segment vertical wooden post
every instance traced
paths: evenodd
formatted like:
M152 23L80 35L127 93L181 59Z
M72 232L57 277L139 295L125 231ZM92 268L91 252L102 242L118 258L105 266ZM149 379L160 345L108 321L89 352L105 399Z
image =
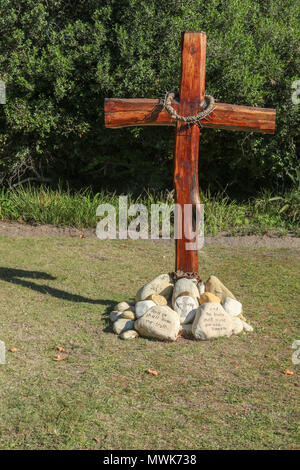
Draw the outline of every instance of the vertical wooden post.
M174 181L176 192L176 203L181 205L182 211L182 220L178 219L178 223L181 224L182 238L176 241L176 270L181 270L185 272L198 272L198 250L186 250L186 244L191 242L191 232L196 229L194 217L189 217L189 221L185 225L189 232L184 233L184 217L187 219L188 211L184 210L184 204L192 204L195 209L195 204L200 204L198 179L199 128L197 125L189 126L182 122L177 122L176 128ZM184 116L197 114L204 102L205 96L205 76L206 54L206 34L203 32L184 32L182 40L182 58L179 114Z
M177 215L175 219L175 233L182 234L182 239L176 240L176 264L175 269L187 272L198 272L198 250L189 250L191 243L198 242L197 238L192 239L192 233L196 231L195 217L200 204L198 176L199 127L197 125L189 126L179 120L176 124L176 133L174 167L174 181L176 192L176 202L182 209L182 219ZM206 34L202 32L184 32L182 39L182 53L180 101L173 103L175 109L181 116L195 115L201 110L204 104L205 94L206 38ZM175 125L175 121L161 105L160 100L140 99L113 99L106 99L105 106L105 122L107 127L120 127L142 125ZM254 108L223 103L216 103L216 107L208 120L203 119L202 123L204 127L267 133L274 134L276 113L275 109ZM193 207L194 211L185 210L185 204Z

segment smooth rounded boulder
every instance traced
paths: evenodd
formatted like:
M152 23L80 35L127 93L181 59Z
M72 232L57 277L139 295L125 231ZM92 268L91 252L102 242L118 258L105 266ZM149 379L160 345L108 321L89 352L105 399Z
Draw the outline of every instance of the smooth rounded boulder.
M228 313L232 315L237 317L238 316L242 313L242 304L238 301L237 300L230 297L226 297L224 302L223 305L224 310Z
M115 310L110 313L110 318L111 322L112 322L114 323L119 317L120 319L123 312L121 311Z
M241 320L243 324L243 329L248 332L253 332L254 330L252 326L245 321Z
M200 305L205 304L203 303L214 302L220 303L221 302L219 298L215 295L209 292L205 293L203 293L200 297L199 301Z
M124 340L136 339L139 336L137 331L135 330L126 330L120 334L120 338Z
M236 299L235 297L216 276L211 275L205 284L205 292L210 292L217 296L221 301L222 303L225 301L226 297L231 297L232 299Z
M198 307L196 315L192 326L192 330L194 337L198 340L207 340L217 338L223 336L232 336L233 326L232 319L235 318L226 313L221 304L216 302L208 302L210 303L205 303Z
M132 306L134 305L132 305L125 301L121 302L116 305L116 310L122 312L126 310L128 310L134 307Z
M237 317L235 316L233 316L232 319L232 333L236 335L240 334L243 330L244 326L243 325L243 321Z
M200 296L205 292L205 284L204 282L200 282L202 283L198 284L198 288Z
M130 330L134 329L134 321L122 318L120 318L114 322L113 327L113 331L118 335L128 330Z
M167 305L167 299L161 295L157 294L152 294L145 300L150 300L154 302L157 305Z
M128 319L131 320L136 320L136 316L134 312L131 310L126 310L122 312L121 317L122 318Z
M176 299L175 303L174 310L178 315L179 316L180 324L185 324L189 323L193 321L196 314L197 308L198 306L196 302L193 297L187 296L181 296Z
M169 274L161 274L153 279L153 280L149 282L139 289L136 295L136 302L146 300L150 295L154 294L158 294L164 297L168 300L171 298L174 285L173 277Z
M167 306L160 306L156 305L146 312L143 316L136 320L134 326L137 331L143 336L164 340L171 341L176 341L179 331L180 327L180 323L179 318L176 312Z
M196 283L191 279L183 278L181 278L176 281L173 291L172 300L172 306L174 309L176 299L181 296L187 296L191 297L195 300L197 307L199 304L199 297L200 297L198 288Z

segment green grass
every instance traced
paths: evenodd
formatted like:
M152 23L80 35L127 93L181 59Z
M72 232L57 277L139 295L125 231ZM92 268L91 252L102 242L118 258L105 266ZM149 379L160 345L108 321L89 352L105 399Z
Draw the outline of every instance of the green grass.
M209 192L201 195L201 201L204 205L205 219L205 231L207 235L215 235L222 231L233 235L242 234L262 234L275 232L279 235L285 235L290 232L300 236L300 189L295 189L279 196L265 192L258 198L242 203L230 199L222 194L212 196ZM11 190L2 189L0 193L0 220L11 220L29 223L73 226L80 228L95 227L97 222L96 215L96 210L99 204L111 204L118 210L119 199L116 193L101 192L94 194L87 189L79 192L64 191L60 188L53 190L46 187L21 186ZM173 192L158 193L154 194L145 190L138 198L128 194L128 205L135 203L143 203L151 213L151 204L158 203L173 204Z
M167 343L140 338L126 343L113 334L108 319L108 313L118 301L133 298L138 288L159 273L173 271L174 251L172 242L126 241L102 241L95 239L17 239L2 237L0 245L1 264L0 273L0 339L5 341L7 348L18 348L16 353L7 353L7 364L0 367L0 449L283 449L299 449L299 387L299 366L292 364L292 342L299 338L299 253L284 249L271 250L215 247L202 249L199 256L199 271L205 280L212 273L219 277L243 304L245 316L255 328L255 332L209 342L202 342L180 339L175 343ZM64 346L68 355L67 361L55 362L56 346ZM145 374L147 368L158 370L159 374L156 378ZM292 370L295 375L283 375L284 368Z

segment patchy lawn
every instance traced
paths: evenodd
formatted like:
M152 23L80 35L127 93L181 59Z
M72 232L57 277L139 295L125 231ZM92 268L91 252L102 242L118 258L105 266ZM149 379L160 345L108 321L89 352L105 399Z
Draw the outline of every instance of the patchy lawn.
M18 348L16 353L7 352L7 365L0 365L0 448L8 449L296 449L299 445L299 366L292 364L292 342L299 338L299 250L227 247L205 247L200 254L199 271L205 280L211 274L216 274L244 305L244 314L255 328L255 332L209 342L199 342L181 339L172 344L141 338L126 343L113 334L107 317L116 302L133 298L138 288L157 274L173 270L174 246L167 242L106 241L68 238L21 239L0 237L0 339L5 341L7 348ZM57 345L66 349L67 359L57 362L52 359L58 354ZM150 368L160 372L157 377L147 375L145 371ZM294 375L283 375L284 368L293 371Z

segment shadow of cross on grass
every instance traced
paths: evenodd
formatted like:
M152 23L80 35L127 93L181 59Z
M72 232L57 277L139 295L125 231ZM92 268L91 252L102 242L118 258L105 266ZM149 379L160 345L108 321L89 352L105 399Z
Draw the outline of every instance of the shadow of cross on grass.
M44 294L48 294L54 297L61 299L67 300L73 302L82 302L94 304L108 305L114 303L110 300L100 299L96 300L85 297L80 295L74 294L58 289L45 285L39 285L34 282L19 278L23 278L37 279L48 280L54 280L57 278L45 272L34 271L30 271L19 269L0 267L0 280L2 280L31 289L37 292Z

